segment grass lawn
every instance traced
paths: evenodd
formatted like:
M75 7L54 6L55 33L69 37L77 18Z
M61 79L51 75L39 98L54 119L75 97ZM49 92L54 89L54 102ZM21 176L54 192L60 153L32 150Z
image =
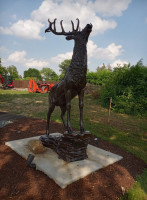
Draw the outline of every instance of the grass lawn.
M101 107L93 97L89 95L86 95L84 101L84 119L85 129L89 131L93 134L100 138L108 141L119 146L124 149L132 153L137 157L143 160L147 163L147 144L146 146L147 138L147 118L141 118L134 116L127 115L111 112L110 124L107 123L108 115L108 110ZM26 91L6 90L0 90L0 110L3 111L20 114L31 117L35 117L39 118L46 119L48 107L48 94L40 94L38 93L30 94ZM79 116L78 99L77 97L72 100L71 113L71 123L73 128L79 129ZM52 115L51 120L61 123L60 114L60 110L57 106ZM143 173L143 178L139 179L144 182L147 176L147 173ZM139 184L139 188L142 189L142 184ZM135 191L138 186L133 186L135 187Z

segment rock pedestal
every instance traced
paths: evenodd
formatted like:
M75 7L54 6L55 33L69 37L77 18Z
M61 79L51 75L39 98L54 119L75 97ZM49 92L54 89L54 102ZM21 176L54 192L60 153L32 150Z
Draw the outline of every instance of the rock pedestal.
M86 159L88 157L86 152L88 143L91 136L90 132L86 132L83 134L78 133L80 132L75 132L71 134L66 133L64 134L51 134L48 136L44 135L40 137L40 139L43 145L46 147L53 149L58 155L60 159L62 159L67 162L71 162L75 161L82 160Z

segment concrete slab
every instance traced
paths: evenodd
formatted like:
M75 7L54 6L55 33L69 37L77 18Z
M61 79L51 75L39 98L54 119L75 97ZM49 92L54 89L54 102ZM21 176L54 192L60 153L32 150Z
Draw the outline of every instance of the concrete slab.
M88 146L87 150L88 158L84 160L68 163L60 159L58 159L58 155L51 149L48 148L46 152L39 154L35 154L30 151L28 147L28 142L33 139L39 139L40 136L36 136L38 137L34 137L18 140L8 142L4 143L16 152L21 156L26 159L30 153L34 155L35 155L35 157L33 161L36 165L36 169L41 171L43 172L56 182L60 187L64 189L66 186L86 176L95 171L114 163L115 162L121 160L122 158L121 156L111 153L96 147L89 145ZM56 133L54 134L58 134L60 133Z

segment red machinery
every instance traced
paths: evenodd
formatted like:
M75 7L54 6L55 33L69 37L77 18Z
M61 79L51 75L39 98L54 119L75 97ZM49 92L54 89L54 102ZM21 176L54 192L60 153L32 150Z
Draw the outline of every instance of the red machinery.
M55 84L41 83L43 84L37 83L32 79L34 78L31 78L29 83L28 90L30 93L35 93L33 92L40 93L46 93L51 90L51 89L54 85Z
M14 88L14 83L12 77L12 76L6 75L5 74L4 79L0 73L0 81L1 79L3 89L10 88Z

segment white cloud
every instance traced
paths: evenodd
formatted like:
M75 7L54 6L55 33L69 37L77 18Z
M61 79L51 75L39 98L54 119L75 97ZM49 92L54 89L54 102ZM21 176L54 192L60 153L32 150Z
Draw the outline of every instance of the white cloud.
M34 39L44 39L40 36L41 28L45 27L44 26L42 23L36 21L28 20L20 20L10 26L9 28L0 27L0 33L3 34L13 35L25 38Z
M110 29L114 29L117 25L117 23L113 20L102 20L102 19L98 17L94 17L96 18L92 19L93 23L92 21L93 27L92 35L101 34L105 32L106 30Z
M56 56L51 58L50 61L53 63L59 64L66 59L71 59L73 53L72 52L68 52L64 54L59 54Z
M75 16L77 19L77 16L84 16L88 10L87 16L88 15L89 19L93 13L96 14L96 13L101 14L104 16L121 16L123 11L127 9L132 0L106 0L108 1L100 0L91 1L85 0L64 0L60 1L56 0L44 0L38 9L33 11L32 13L32 17L38 20L45 21L47 16L55 18L56 18L57 15L61 19L62 17L68 19L68 16ZM94 11L90 13L90 15L89 16L89 11Z
M116 60L111 64L110 64L112 68L119 67L123 67L125 63L126 64L130 64L126 61L123 61L119 59L117 60Z
M7 60L10 62L20 63L24 63L26 60L25 55L26 57L27 52L26 54L26 51L15 51L14 53L10 54Z
M11 35L12 33L10 29L6 27L6 28L0 26L0 34L2 34Z
M112 43L105 48L101 48L99 47L95 44L94 43L93 41L89 40L87 50L88 48L88 55L90 58L93 57L97 59L113 60L114 59L121 54L123 50L121 45L115 45L115 43Z
M123 51L123 50L121 45L115 45L115 43L112 43L109 45L108 46L106 49L109 53L110 51L109 56L110 59L115 59L115 57L119 56Z
M40 60L36 60L33 58L29 59L28 59L25 65L29 68L40 68L49 66L49 62Z
M16 63L20 63L28 68L39 68L46 67L50 64L49 63L48 61L41 60L37 60L33 58L26 58L27 54L27 52L25 51L16 51L14 52L8 56L8 57L7 61L9 62Z
M15 23L14 23L9 27L0 27L1 34L13 35L29 39L44 39L39 35L44 27L44 24L47 24L47 19L49 18L52 20L56 18L60 20L63 19L64 23L65 30L69 31L71 28L70 20L74 20L78 17L80 20L80 27L82 28L88 23L93 23L93 30L92 35L100 34L104 32L109 29L114 29L118 24L112 19L102 19L100 16L102 15L103 17L108 16L118 16L122 15L122 12L127 9L129 4L132 0L109 0L105 1L101 0L92 1L84 0L61 0L63 1L57 0L44 0L40 6L37 10L32 11L30 19L24 20L19 20ZM59 28L59 20L57 26L57 31ZM13 19L16 19L16 15L13 15Z
M92 35L95 35L103 32L109 29L114 29L117 25L117 23L113 20L108 20L102 19L96 15L96 13L94 9L94 3L93 6L88 6L90 2L86 1L79 2L77 1L65 1L65 0L59 3L56 1L48 0L44 0L39 8L39 9L33 11L31 16L34 19L41 22L46 22L47 24L47 18L50 18L51 21L56 18L60 20L63 19L64 21L64 26L67 31L71 30L71 25L70 20L76 21L74 20L78 17L80 20L80 27L83 28L88 23L92 23L93 25L93 30ZM59 24L60 24L58 20L57 23L57 30L61 29L60 28Z

